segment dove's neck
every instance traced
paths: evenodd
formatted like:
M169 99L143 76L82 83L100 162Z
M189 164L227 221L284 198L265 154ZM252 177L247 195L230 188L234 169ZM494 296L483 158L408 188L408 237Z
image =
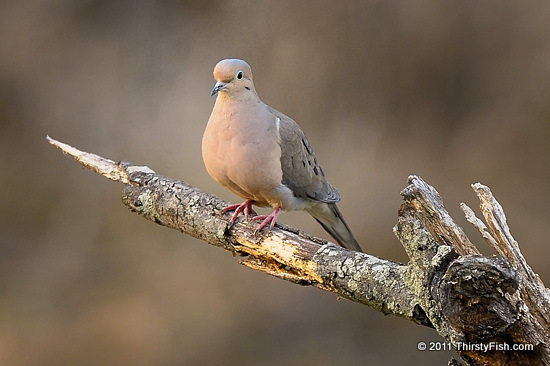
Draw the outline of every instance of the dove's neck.
M263 130L269 127L267 121L272 119L267 107L255 94L241 95L236 96L223 93L217 97L213 113L221 117L217 119L217 123L222 124L218 127L230 133L234 133L238 134L241 131L245 130L249 136L258 133L262 133Z
M247 93L239 93L236 95L230 95L227 93L220 93L217 97L215 104L214 109L216 109L221 113L227 116L238 114L244 111L250 112L259 108L264 108L265 105L263 103L258 97L256 93L251 93L250 91Z

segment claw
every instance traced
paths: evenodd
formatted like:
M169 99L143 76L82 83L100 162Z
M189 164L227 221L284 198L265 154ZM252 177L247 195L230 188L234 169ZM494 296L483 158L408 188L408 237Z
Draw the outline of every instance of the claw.
M225 207L222 211L223 213L234 210L235 211L230 220L229 227L233 225L237 218L242 211L246 219L248 219L250 213L251 213L256 216L257 215L255 211L253 210L252 206L254 202L255 201L249 200L247 200L241 204L235 204Z
M253 221L256 221L263 220L258 226L255 231L254 234L256 234L263 228L269 224L269 229L271 230L276 222L279 215L281 211L281 208L277 208L269 215L258 215L252 218Z

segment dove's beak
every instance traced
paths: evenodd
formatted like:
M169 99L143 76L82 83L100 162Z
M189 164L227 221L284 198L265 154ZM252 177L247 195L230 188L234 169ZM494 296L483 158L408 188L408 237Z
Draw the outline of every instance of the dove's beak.
M215 85L211 92L211 96L213 96L217 94L220 90L224 89L227 83L221 81L217 81Z

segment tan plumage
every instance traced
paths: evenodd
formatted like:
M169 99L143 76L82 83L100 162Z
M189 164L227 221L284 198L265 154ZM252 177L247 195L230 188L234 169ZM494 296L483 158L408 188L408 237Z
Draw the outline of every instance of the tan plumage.
M304 210L311 214L339 244L349 249L362 251L335 204L340 201L339 193L327 180L304 133L292 119L263 103L259 98L254 88L250 66L244 61L236 59L227 59L219 62L214 69L215 86L211 94L218 96L203 137L202 146L203 159L208 173L220 184L246 200L243 204L230 206L224 210L236 210L231 219L232 224L241 211L247 216L252 211L252 205L274 207L274 212L270 215L253 216L253 220L263 220L258 229L262 228L268 224L272 227L281 211Z

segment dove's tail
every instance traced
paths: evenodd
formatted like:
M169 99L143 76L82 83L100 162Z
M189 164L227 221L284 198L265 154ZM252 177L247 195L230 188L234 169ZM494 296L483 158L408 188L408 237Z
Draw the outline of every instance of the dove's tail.
M335 203L319 203L307 211L323 226L323 227L340 245L348 249L359 252L362 252L362 250Z

